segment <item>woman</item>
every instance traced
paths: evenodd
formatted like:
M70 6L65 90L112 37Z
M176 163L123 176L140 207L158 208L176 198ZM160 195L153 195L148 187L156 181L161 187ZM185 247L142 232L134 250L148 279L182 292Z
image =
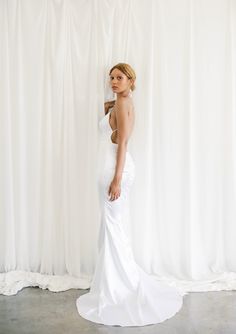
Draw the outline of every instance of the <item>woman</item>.
M116 101L105 104L105 115L99 123L103 144L102 159L103 163L99 169L99 195L101 210L101 221L98 244L99 248L99 254L93 278L89 292L80 296L76 302L79 314L86 319L94 322L108 325L131 326L140 326L162 322L171 317L182 307L183 297L187 293L179 291L175 288L163 283L159 282L142 270L134 260L130 241L125 231L125 218L129 208L129 192L135 176L135 165L132 157L128 150L128 143L134 124L134 110L131 93L135 88L136 75L131 66L125 63L119 63L112 68L109 73L111 86L117 97ZM112 112L107 110L113 108Z

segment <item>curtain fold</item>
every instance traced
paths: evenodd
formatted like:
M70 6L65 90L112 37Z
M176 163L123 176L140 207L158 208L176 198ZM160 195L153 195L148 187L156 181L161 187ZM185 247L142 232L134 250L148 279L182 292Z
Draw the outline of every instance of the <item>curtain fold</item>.
M157 279L167 281L188 291L215 291L236 289L235 226L236 210L236 2L232 0L164 0L39 0L1 0L0 5L0 175L0 293L7 295L15 294L25 286L36 286L53 291L62 291L72 288L89 288L98 254L97 243L100 220L96 175L99 147L98 121L104 114L103 101L115 98L108 84L109 69L118 62L128 62L137 73L136 88L133 94L136 116L135 128L128 147L136 163L136 178L131 192L129 228L136 262Z

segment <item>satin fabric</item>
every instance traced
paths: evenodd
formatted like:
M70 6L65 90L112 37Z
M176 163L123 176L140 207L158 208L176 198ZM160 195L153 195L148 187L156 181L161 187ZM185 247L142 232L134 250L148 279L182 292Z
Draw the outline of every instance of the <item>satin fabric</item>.
M80 315L84 318L93 322L107 325L130 326L140 326L157 323L161 322L173 316L182 306L184 293L182 293L175 288L166 284L159 282L149 275L135 262L129 238L125 226L126 216L129 212L129 193L135 177L135 164L130 152L126 151L126 157L122 175L121 186L121 193L119 198L113 201L109 201L108 189L114 175L116 163L116 156L118 145L111 141L112 130L109 121L110 112L100 120L99 125L102 137L102 150L100 153L100 161L98 173L98 183L99 197L101 209L101 223L99 233L98 245L99 253L94 274L89 292L80 296L76 301L77 309Z

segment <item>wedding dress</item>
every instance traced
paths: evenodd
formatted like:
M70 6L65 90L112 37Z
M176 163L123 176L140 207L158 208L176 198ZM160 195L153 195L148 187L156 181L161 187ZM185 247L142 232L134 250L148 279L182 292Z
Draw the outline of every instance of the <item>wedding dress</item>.
M130 152L126 151L126 156L122 176L120 197L110 202L108 192L109 186L115 173L117 145L111 141L111 136L113 131L110 125L110 111L99 122L99 128L101 132L102 152L98 176L99 197L101 209L101 223L99 233L98 244L99 254L89 292L84 294L77 298L76 302L77 310L82 317L93 322L108 325L131 326L140 326L162 322L176 314L182 306L185 293L171 286L158 281L149 275L136 263L133 255L130 241L126 232L125 222L125 218L129 208L129 192L135 176L135 164Z

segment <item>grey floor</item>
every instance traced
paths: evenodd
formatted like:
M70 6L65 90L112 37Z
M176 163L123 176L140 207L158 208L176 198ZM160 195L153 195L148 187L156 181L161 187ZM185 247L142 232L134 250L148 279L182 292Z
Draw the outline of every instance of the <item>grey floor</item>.
M87 292L89 290L79 290L73 289L63 292L56 293L36 287L31 287L23 289L13 296L8 296L0 295L0 334L48 334L59 334L64 333L69 334L76 333L97 334L95 333L106 334L110 333L119 334L142 334L200 334L236 334L236 291L202 292L194 292L190 293L184 297L184 304L181 310L173 317L158 324L139 327L131 327L109 326L95 324L80 317L76 308L75 302L79 295Z

